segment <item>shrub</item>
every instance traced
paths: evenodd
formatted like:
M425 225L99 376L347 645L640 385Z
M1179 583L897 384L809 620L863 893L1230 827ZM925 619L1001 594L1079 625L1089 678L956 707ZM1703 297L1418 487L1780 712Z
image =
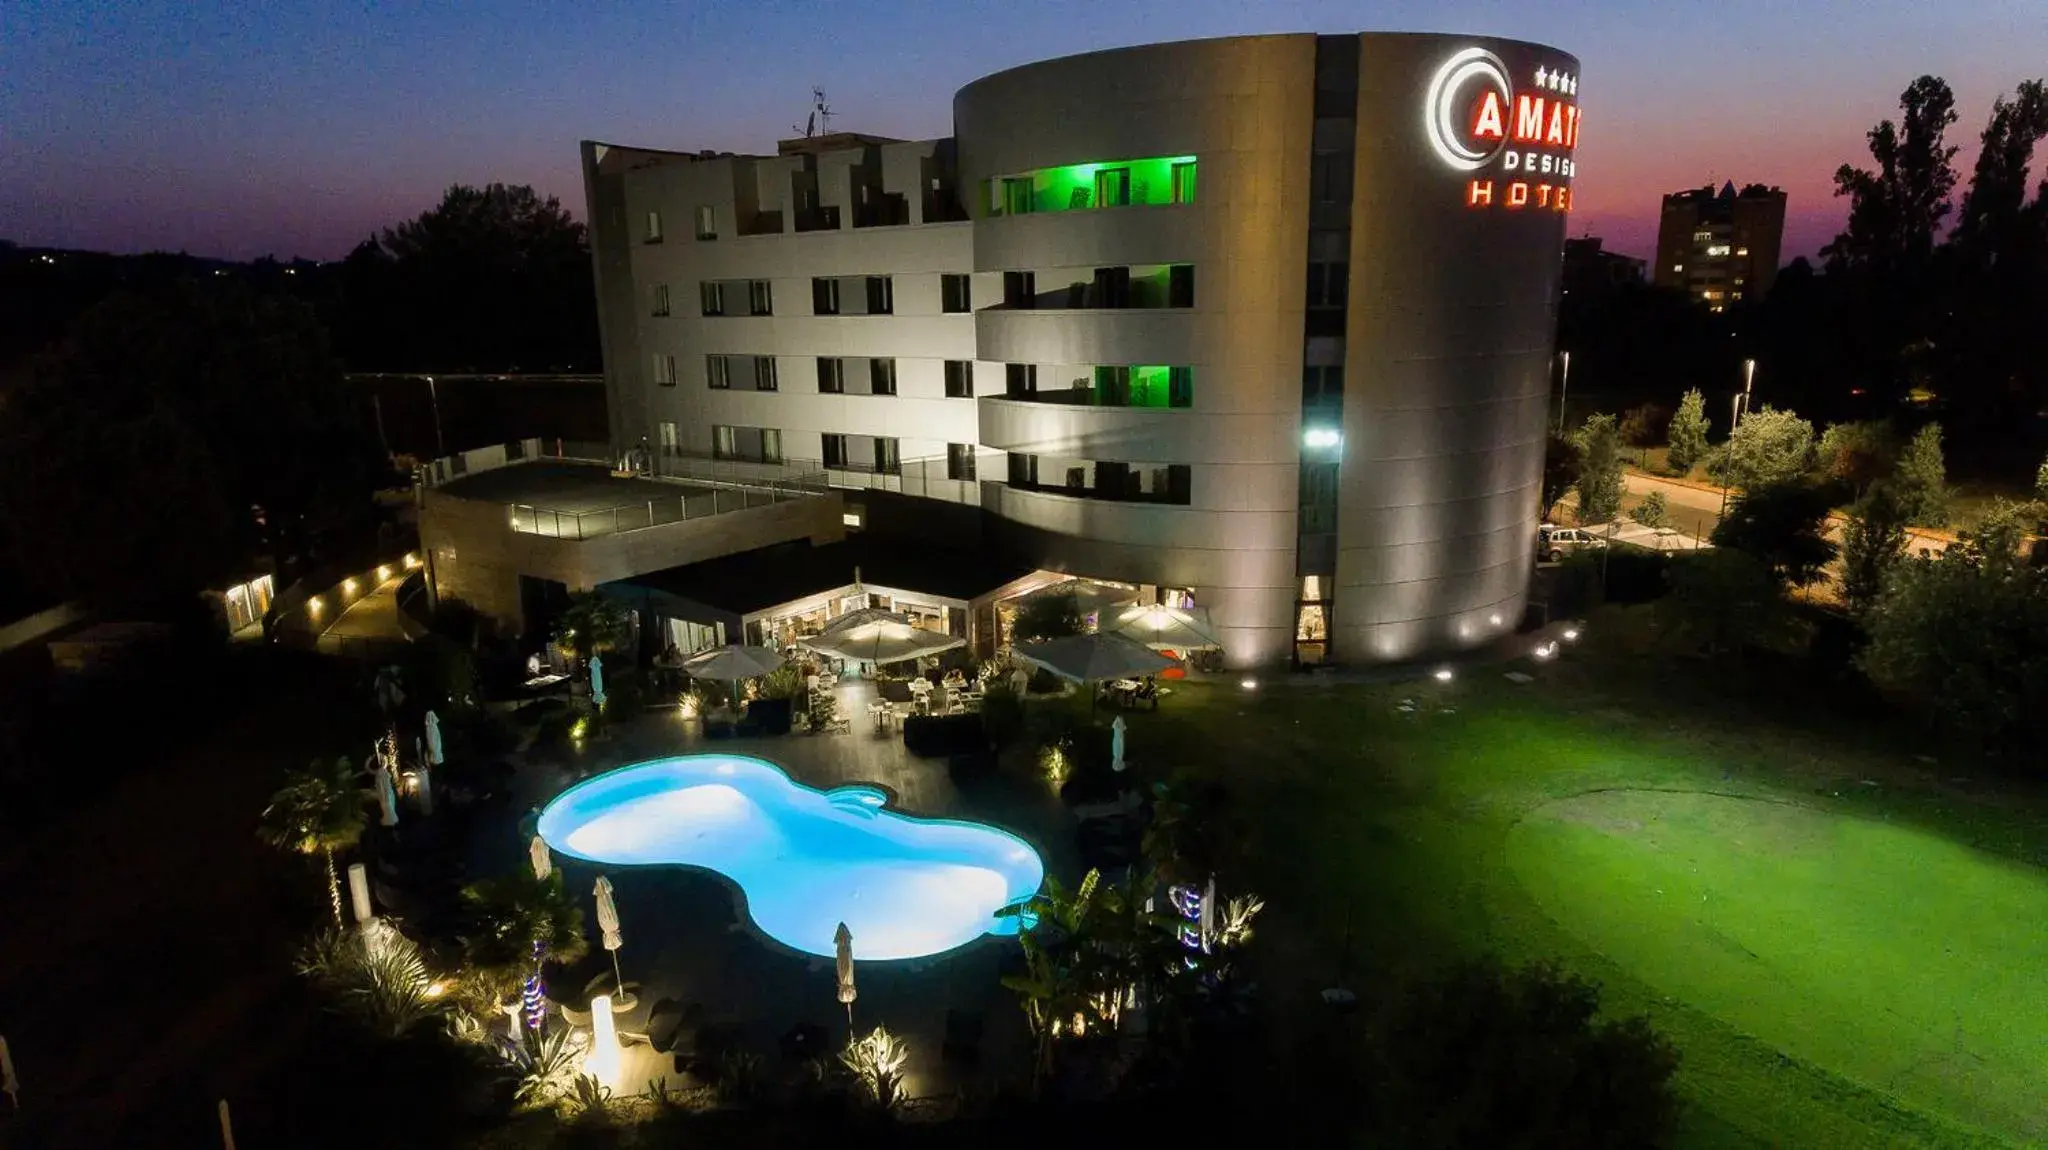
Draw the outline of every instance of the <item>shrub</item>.
M1374 1021L1363 1082L1373 1095L1366 1106L1366 1144L1394 1146L1567 1146L1589 1150L1647 1147L1666 1143L1675 1125L1678 1103L1670 1082L1679 1062L1676 1050L1641 1017L1600 1021L1598 986L1545 964L1511 969L1490 961L1464 964L1393 993Z
M1761 562L1775 580L1803 587L1817 580L1837 553L1837 546L1826 537L1831 506L1829 492L1800 478L1748 488L1737 498L1711 536L1714 546L1742 551Z
M1579 504L1579 518L1582 523L1601 523L1613 519L1618 512L1624 488L1621 442L1613 415L1599 414L1588 418L1574 437L1581 459L1580 473L1576 482Z
M1948 493L1939 424L1929 424L1921 429L1908 444L1890 478L1907 522L1938 527L1947 522Z
M1660 607L1660 614L1679 643L1698 653L1713 656L1730 654L1747 647L1774 647L1791 635L1795 623L1778 583L1764 563L1738 549L1720 548L1685 556L1673 562L1669 571L1671 595Z
M1624 412L1618 427L1618 432L1624 444L1638 450L1652 447L1665 438L1673 417L1671 410L1650 402L1629 409Z
M1789 482L1806 473L1813 453L1814 433L1811 423L1790 411L1780 411L1767 406L1758 412L1746 414L1708 465L1709 474L1717 483L1746 490Z
M794 664L786 663L761 678L759 688L759 697L771 699L781 699L794 697L804 681L799 670Z
M1674 473L1684 474L1707 455L1707 434L1711 426L1705 414L1703 394L1695 387L1684 394L1678 409L1669 423L1667 465Z
M1666 499L1661 491L1653 491L1642 500L1630 513L1630 519L1643 526L1654 528L1662 526L1665 522L1668 512Z

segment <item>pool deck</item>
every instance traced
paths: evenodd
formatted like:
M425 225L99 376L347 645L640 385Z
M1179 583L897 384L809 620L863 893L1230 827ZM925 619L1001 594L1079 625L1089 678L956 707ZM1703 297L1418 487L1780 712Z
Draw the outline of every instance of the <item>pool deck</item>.
M601 868L556 854L556 865L585 902L600 870L614 882L624 944L618 955L625 979L642 985L638 1008L619 1019L622 1032L643 1031L650 1005L664 998L703 1006L705 1023L733 1028L742 1047L761 1055L771 1070L779 1064L778 1039L799 1023L826 1028L825 1054L836 1052L849 1033L845 1009L837 1002L833 961L793 952L764 936L738 908L732 886L718 875L677 867ZM874 687L855 680L839 687L841 708L855 716L852 733L706 740L699 724L666 709L612 724L606 737L532 758L520 771L517 810L540 805L582 776L648 759L693 752L750 755L776 764L805 785L823 789L851 783L877 783L893 793L891 808L918 815L970 819L1010 830L1037 848L1049 873L1071 878L1078 866L1072 817L1049 788L1026 780L994 779L964 791L950 779L944 759L919 759L905 750L900 733L877 734L864 718ZM912 1096L943 1096L998 1075L1011 1079L1028 1073L1029 1036L1014 994L999 984L1003 966L1019 952L1014 940L985 937L957 950L928 958L858 964L854 1028L862 1032L879 1024L904 1037L911 1050L905 1078ZM978 1070L948 1065L940 1057L948 1009L980 1014L984 1025ZM653 1077L684 1086L670 1059L644 1046L628 1046L619 1090L637 1093ZM491 845L491 870L523 865L525 848L514 833ZM590 958L559 980L569 985L609 966L604 952L593 946Z

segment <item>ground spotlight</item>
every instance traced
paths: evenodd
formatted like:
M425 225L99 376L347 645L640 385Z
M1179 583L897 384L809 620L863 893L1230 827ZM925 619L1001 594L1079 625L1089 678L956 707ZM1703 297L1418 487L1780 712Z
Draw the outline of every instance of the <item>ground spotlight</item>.
M1432 677L1439 682L1450 682L1454 679L1455 674L1452 668L1447 667L1441 667L1432 672Z
M1248 677L1241 680L1239 685L1243 689L1248 691L1257 689L1258 684L1255 678Z
M1579 637L1580 633L1578 627L1568 627L1562 633L1562 638L1566 641L1571 642L1576 641Z

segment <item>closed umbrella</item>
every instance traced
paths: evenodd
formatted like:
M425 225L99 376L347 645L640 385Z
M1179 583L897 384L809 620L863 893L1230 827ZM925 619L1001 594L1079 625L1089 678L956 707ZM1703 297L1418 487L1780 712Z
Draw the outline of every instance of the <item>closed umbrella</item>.
M424 716L425 744L425 766L438 766L444 762L443 743L440 722L435 712L429 709Z
M852 935L845 923L841 922L837 927L834 938L838 1001L845 1006L850 1028L852 1024L852 1004L857 998L852 947Z
M4 1036L0 1036L0 1090L6 1093L15 1109L19 1111L19 1083L8 1043Z
M373 780L380 809L381 825L388 828L398 825L397 799L391 771L380 764L373 773Z
M593 706L602 707L606 700L603 681L603 669L601 656L593 655L590 662L590 695Z
M547 843L537 834L531 838L529 845L529 862L536 879L546 880L552 872L551 857Z
M1221 645L1215 635L1206 610L1198 607L1180 608L1154 604L1124 608L1102 629L1131 637L1151 648L1184 651L1219 649Z
M607 877L600 875L596 880L594 888L598 921L601 933L602 947L611 954L615 972L615 990L623 996L625 990L616 952L623 946L619 919L614 899L613 888Z
M1126 731L1126 721L1122 715L1117 715L1112 723L1112 771L1120 772L1125 769L1124 755Z

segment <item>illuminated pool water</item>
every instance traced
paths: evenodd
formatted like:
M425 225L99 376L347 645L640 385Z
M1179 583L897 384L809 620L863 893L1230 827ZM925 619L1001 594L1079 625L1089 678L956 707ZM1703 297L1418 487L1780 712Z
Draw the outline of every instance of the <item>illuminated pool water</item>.
M972 822L916 818L883 809L887 796L877 788L856 785L822 791L797 783L771 763L743 756L713 754L673 757L622 767L577 784L548 803L538 822L539 835L559 853L603 865L682 865L714 870L735 882L755 923L769 936L798 951L830 957L836 928L843 920L853 935L855 958L866 960L913 958L948 951L985 934L1015 934L1018 920L993 918L995 910L1032 896L1043 882L1043 862L1027 843L1006 831Z

